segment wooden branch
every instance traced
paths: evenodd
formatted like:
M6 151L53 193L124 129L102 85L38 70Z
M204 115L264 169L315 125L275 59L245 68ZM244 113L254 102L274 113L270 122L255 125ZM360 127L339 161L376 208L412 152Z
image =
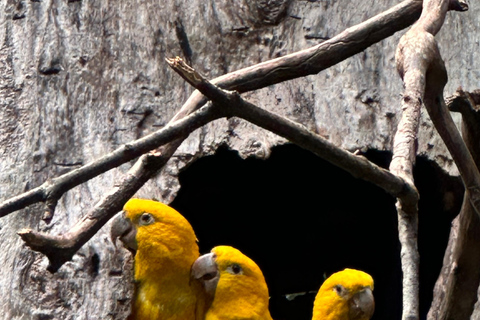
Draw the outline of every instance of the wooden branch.
M142 167L157 166L159 162L150 154L145 154L136 162L135 166L131 168L122 180L120 185L114 188L86 215L67 233L63 235L57 236L40 233L30 229L22 229L18 233L27 245L34 250L45 254L49 260L49 265L47 268L50 272L54 272L66 262L70 260L73 255L84 244L114 215L122 209L123 205L150 177L141 170Z
M120 183L116 186L102 199L70 230L65 235L54 236L37 232L30 229L22 229L18 233L27 245L33 249L46 255L49 260L48 271L54 272L72 258L73 254L80 248L111 218L122 209L124 203L134 195L136 191L156 173L160 170L171 157L171 153L162 153L158 151L143 154L123 178ZM214 110L214 106L206 106L182 119L167 125L164 129L117 150L121 155L123 151L139 153L144 148L151 149L156 143L168 141L173 137L184 137L197 128L223 115ZM173 142L178 143L182 141L178 139ZM56 184L55 188L60 187Z
M402 179L394 175L390 172L372 163L362 156L358 156L336 146L321 136L312 132L302 125L286 118L258 107L246 101L236 92L224 91L204 78L185 63L182 59L178 58L167 60L172 68L192 85L221 109L230 117L239 117L281 136L337 166L350 173L355 177L368 181L378 186L395 197L400 197L415 203L418 199L418 192Z
M466 194L459 214L453 222L441 272L434 288L434 297L427 319L450 319L454 320L469 319L474 309L474 305L477 300L477 292L480 282L480 221L469 199L468 194ZM469 93L459 88L453 96L446 99L448 108L452 111L460 112L462 116L462 136L478 168L480 164L480 147L478 143L480 139L480 115L479 111L480 97L479 92Z
M422 8L422 0L406 0L388 10L373 17L357 25L350 27L334 37L313 47L226 74L210 81L223 89L232 90L242 93L262 88L285 81L309 75L316 74L364 50L370 46L388 37L412 24L420 15ZM179 115L186 114L204 104L207 100L196 90L185 104L183 110Z
M462 113L462 136L464 141L478 168L480 165L480 148L477 147L477 142L480 141L480 126L479 128L480 120L480 90L476 90L472 92L466 92L460 87L452 96L445 99L447 107L450 111Z
M396 66L405 88L402 103L402 116L394 140L393 155L390 167L391 172L403 178L414 188L413 171L416 155L416 145L421 107L424 100L426 105L431 92L441 87L442 92L447 79L446 74L434 36L440 29L443 24L447 11L451 9L464 11L469 7L462 3L455 3L455 0L424 0L421 17L400 40L396 52ZM414 320L419 319L419 257L417 241L418 225L418 212L417 201L411 202L406 199L399 198L396 203L398 219L399 238L401 245L401 259L403 275L403 308L402 319ZM444 103L442 94L440 103Z
M236 71L217 78L212 81L222 87L243 92L262 88L277 83L311 74L315 74L365 49L376 42L380 41L413 23L420 15L422 4L422 0L406 0L398 5L362 23L347 29L331 39L311 48ZM52 182L47 182L36 188L0 203L0 217L35 203L49 201L53 204L67 191L76 186L123 163L122 161L108 160L104 158L113 158L117 156L109 154L85 166L54 179L53 185L58 185L58 188L52 186ZM178 120L201 107L206 101L200 93L194 92L188 100L170 122ZM173 144L162 151L165 153L173 153L176 149ZM49 205L46 215L51 216L54 205ZM128 158L127 151L121 158L131 160L141 154ZM113 152L122 153L119 149Z
M53 210L57 200L67 191L74 187L91 179L96 176L131 160L168 142L186 135L209 122L223 116L217 112L213 112L211 107L206 108L179 120L171 122L161 129L142 138L124 145L112 152L100 158L77 169L50 180L38 187L5 201L0 204L0 217L4 216L12 212L20 209L37 202L50 202L54 204L48 207Z
M269 61L219 77L214 82L222 87L233 89L243 92L262 88L276 83L317 73L365 49L369 46L387 37L411 24L420 14L422 2L418 0L406 0L398 5L356 26L349 28L337 36L312 48ZM49 270L55 271L77 251L94 233L86 231L90 229L97 231L111 217L116 214L120 207L126 200L128 195L132 195L168 161L186 136L164 145L150 154L142 156L117 187L113 189L109 196L101 200L88 214L86 218L78 222L66 235L57 237L24 230L20 232L23 240L35 250L42 252L48 256L50 261ZM195 91L169 123L178 120L198 109L205 103L204 97ZM39 195L31 196L26 200L18 201L15 210L21 209L27 205L44 200ZM408 195L412 193L409 188L404 188L404 184L397 182L388 187L395 193ZM68 190L62 188L62 193ZM57 254L50 254L56 250Z
M459 132L455 124L443 99L443 89L445 84L440 84L436 87L432 87L425 99L425 105L435 127L445 143L459 171L470 201L477 215L480 217L480 174L473 158ZM445 69L443 60L438 61L439 67ZM432 78L437 76L432 74ZM445 77L446 79L446 70Z

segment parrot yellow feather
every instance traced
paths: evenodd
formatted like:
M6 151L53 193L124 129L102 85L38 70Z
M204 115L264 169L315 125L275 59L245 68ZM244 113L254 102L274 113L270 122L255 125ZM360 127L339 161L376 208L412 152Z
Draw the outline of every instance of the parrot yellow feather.
M268 307L269 301L269 295L267 286L262 272L256 263L237 249L229 246L217 246L211 250L211 253L201 256L194 264L192 268L192 273L193 277L203 282L205 291L212 299L208 309L205 315L205 320L272 320Z
M353 269L345 269L345 270L335 273L325 280L317 294L314 304L313 315L312 320L369 320L373 314L374 310L374 300L372 292L374 285L372 277L365 272Z
M201 284L192 283L190 276L191 266L199 256L199 251L195 234L190 224L182 215L172 208L162 203L156 201L143 199L131 199L124 205L124 221L115 221L112 230L112 236L114 227L121 225L115 232L128 248L135 250L134 273L136 288L130 319L141 320L195 320L197 316ZM125 227L126 220L130 227Z

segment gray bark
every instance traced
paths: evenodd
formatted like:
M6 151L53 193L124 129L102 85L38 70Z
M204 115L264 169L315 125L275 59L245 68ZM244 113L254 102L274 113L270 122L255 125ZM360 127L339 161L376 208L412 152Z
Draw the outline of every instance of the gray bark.
M474 309L475 302L477 301L477 290L480 280L480 235L479 231L480 223L478 216L470 200L470 196L466 192L460 213L452 223L448 245L444 257L443 267L434 289L434 299L427 319L468 319L472 315L472 319L477 319L478 307ZM462 131L463 137L477 166L480 162L480 157L477 143L480 135L478 128L479 119L478 110L478 105L480 98L478 91L471 94L458 90L453 97L448 99L450 110L458 112L462 115Z
M390 164L391 172L402 177L413 185L413 168L416 157L416 144L421 108L425 106L432 120L451 153L464 181L466 173L465 167L472 168L471 172L473 177L480 181L478 170L446 108L443 97L443 90L447 80L447 73L434 36L438 33L444 22L446 14L450 8L457 7L463 12L461 5L455 1L437 0L424 0L421 16L401 39L398 45L395 58L398 72L404 83L405 89L402 100L402 116L394 139L392 160ZM402 247L401 252L403 279L403 310L402 319L419 319L419 289L420 285L419 270L419 264L420 260L417 241L418 227L418 201L406 201L400 198L396 203L398 217L399 239ZM442 118L435 113L431 110L444 108L447 116ZM451 124L449 132L445 135L445 126L440 126L445 122ZM458 137L454 144L448 142L446 138L452 136ZM465 152L458 156L459 152L453 147L462 148Z
M35 187L47 180L100 157L121 145L155 130L167 123L193 90L167 66L163 59L177 55L185 57L200 72L210 78L314 45L399 3L395 1L270 1L268 6L265 1L153 1L133 2L111 1L34 1L11 0L0 2L0 159L0 201ZM116 250L108 235L108 224L54 275L46 271L47 258L25 247L16 232L25 227L52 234L61 234L75 224L131 166L126 164L71 190L60 199L51 222L47 225L41 218L45 209L39 205L34 205L0 219L0 239L3 247L0 253L0 292L7 293L0 303L0 313L8 319L125 319L131 294L131 259L127 252ZM401 80L397 77L393 60L395 48L402 31L320 74L283 83L243 95L247 100L292 119L325 136L333 143L348 150L366 149L391 150L393 136L400 114ZM136 195L170 202L180 187L177 180L178 171L197 158L212 153L223 142L243 156L269 157L271 146L286 143L284 139L243 121L222 119L197 130L181 146L162 173L143 187ZM470 70L479 58L472 32L478 23L479 9L473 6L466 15L449 14L438 39L449 73L448 94L461 84L467 91L477 89L478 75ZM458 174L450 156L423 110L418 143L420 153L435 161L451 175Z

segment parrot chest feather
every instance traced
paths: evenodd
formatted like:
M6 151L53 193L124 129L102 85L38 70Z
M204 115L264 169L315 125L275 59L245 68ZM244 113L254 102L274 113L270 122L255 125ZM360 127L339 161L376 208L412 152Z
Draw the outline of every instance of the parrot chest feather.
M182 258L176 259L169 257L154 257L150 256L146 257L141 252L137 252L135 270L135 277L138 282L137 291L137 295L135 303L136 316L135 320L154 319L183 320L195 320L195 315L196 295L190 283L190 267L192 263L187 260L194 260L195 254L190 257L185 254Z
M176 320L195 319L195 306L196 298L190 286L181 286L168 284L164 286L150 285L141 285L138 290L137 298L135 302L136 318L134 318L140 320L147 319L163 319Z

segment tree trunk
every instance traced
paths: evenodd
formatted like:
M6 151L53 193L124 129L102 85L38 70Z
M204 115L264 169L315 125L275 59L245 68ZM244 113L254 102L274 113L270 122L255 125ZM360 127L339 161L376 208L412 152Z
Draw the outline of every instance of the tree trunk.
M201 0L145 1L140 2L110 1L8 0L0 3L0 144L0 202L95 159L166 124L193 91L165 62L165 58L182 56L207 78L213 78L229 72L315 45L395 5L399 1L290 1L205 1ZM53 274L48 273L46 257L25 247L16 232L25 227L51 234L62 234L72 226L115 184L132 164L125 164L67 192L60 200L50 221L41 220L46 207L34 205L0 219L0 238L3 248L0 252L0 292L4 293L0 311L6 319L126 319L132 292L131 255L124 250L116 249L109 236L109 225L105 227L68 262ZM393 136L401 113L399 100L403 84L396 74L393 56L402 31L349 59L316 75L281 83L243 95L251 102L287 117L326 137L335 144L350 151L371 149L391 151ZM171 202L179 190L178 173L197 158L214 153L218 146L226 144L244 157L269 158L272 146L285 143L284 139L241 120L233 118L218 120L196 131L181 145L176 154L158 176L147 183L136 195ZM446 88L447 95L460 85L467 89L475 89L479 82L472 69L479 57L473 39L479 15L478 8L472 8L465 16L449 15L438 39L451 78ZM427 115L423 112L420 124L418 150L450 174L457 175L457 170Z

